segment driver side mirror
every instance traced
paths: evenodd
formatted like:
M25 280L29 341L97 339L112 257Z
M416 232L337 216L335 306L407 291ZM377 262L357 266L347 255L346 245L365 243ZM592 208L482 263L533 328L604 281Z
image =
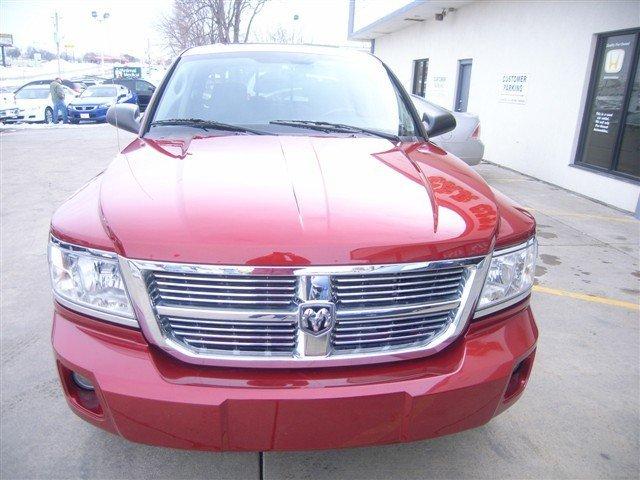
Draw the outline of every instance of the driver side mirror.
M451 131L455 129L457 124L455 118L452 113L445 109L436 105L424 103L424 111L422 119L426 126L427 133L429 137L434 137Z
M108 123L116 127L135 134L138 134L141 126L141 117L138 105L125 103L123 104L117 104L113 105L107 110L106 119Z

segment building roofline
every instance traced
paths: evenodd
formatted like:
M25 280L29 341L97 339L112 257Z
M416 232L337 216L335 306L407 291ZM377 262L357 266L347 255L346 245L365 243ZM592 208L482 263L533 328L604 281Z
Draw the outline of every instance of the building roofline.
M424 2L424 0L414 0L402 7L390 13L354 32L353 29L354 18L353 18L355 7L355 0L350 0L350 17L349 34L348 36L349 40L370 40L373 38L365 38L365 36L374 31L378 27L385 25L391 20L394 20L398 17L408 12L416 6Z
M402 7L353 32L355 17L355 0L350 0L349 7L349 24L348 39L358 41L373 40L385 34L379 31L392 28L392 32L402 29L414 24L417 21L422 22L431 18L431 14L443 10L442 3L438 0L412 0ZM452 7L457 8L476 0L449 0L447 7ZM419 18L412 18L413 15L424 10L430 14ZM398 19L402 22L398 24Z

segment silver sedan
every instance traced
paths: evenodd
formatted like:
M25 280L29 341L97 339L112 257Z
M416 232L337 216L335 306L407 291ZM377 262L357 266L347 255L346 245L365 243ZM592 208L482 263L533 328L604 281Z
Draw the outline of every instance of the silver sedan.
M484 154L484 145L479 137L480 131L480 124L479 117L465 112L449 112L456 118L456 128L449 132L430 138L432 142L456 156L470 165L475 165L481 162ZM418 113L422 116L426 110L430 110L434 106L440 108L444 108L431 103L419 96L411 94L411 98Z

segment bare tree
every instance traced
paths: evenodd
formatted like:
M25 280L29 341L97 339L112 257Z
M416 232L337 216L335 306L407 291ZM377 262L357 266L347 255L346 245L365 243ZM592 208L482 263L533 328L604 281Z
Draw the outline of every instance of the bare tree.
M302 36L295 31L291 31L279 24L276 28L271 28L266 32L259 32L255 34L253 41L260 43L287 44L300 44L304 42Z
M172 13L161 20L159 27L168 47L176 54L185 49L194 46L216 43L240 43L248 40L253 21L263 8L267 0L174 0Z

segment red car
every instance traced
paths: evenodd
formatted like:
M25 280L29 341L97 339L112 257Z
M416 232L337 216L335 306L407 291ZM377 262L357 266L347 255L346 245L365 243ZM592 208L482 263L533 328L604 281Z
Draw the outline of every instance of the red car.
M329 48L242 45L196 47L180 55L156 91L142 120L135 105L119 104L109 110L108 121L139 136L103 171L60 207L52 218L49 257L55 304L52 340L63 390L71 409L83 419L132 441L185 449L254 451L324 449L414 441L449 434L482 425L518 400L530 376L538 333L529 304L536 253L535 222L531 215L491 188L470 167L427 140L456 126L452 115L436 108L420 119L409 97L389 68L369 54Z

